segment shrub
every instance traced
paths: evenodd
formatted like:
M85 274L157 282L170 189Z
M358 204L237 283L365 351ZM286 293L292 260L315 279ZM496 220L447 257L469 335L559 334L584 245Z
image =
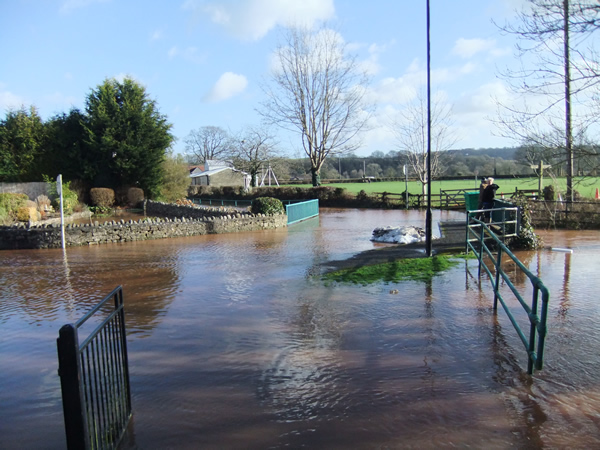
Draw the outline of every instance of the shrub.
M0 225L8 225L12 223L12 219L8 213L7 209L4 207L0 206Z
M208 186L202 185L201 186L197 186L198 190L198 196L203 197L211 197L214 195L214 191L212 186Z
M543 188L543 196L544 200L549 201L554 201L555 199L555 190L553 185L548 185Z
M221 189L224 197L222 197L227 199L236 198L243 196L244 192L244 190L242 186L225 186Z
M63 210L64 214L69 215L73 212L75 208L78 208L79 202L78 196L76 192L70 189L70 182L62 182ZM58 211L60 208L60 197L57 191L56 184L58 184L54 181L51 181L47 176L43 176L44 180L49 184L49 193L52 200L52 206Z
M112 189L106 188L92 188L90 191L90 198L92 205L102 208L108 208L112 207L115 201L115 193Z
M362 190L357 193L356 198L361 201L365 201L369 199L369 197L366 191Z
M285 209L282 202L278 199L270 197L260 197L252 200L251 212L255 214L273 215L277 214L281 214L285 213Z
M4 193L0 193L0 207L6 211L6 214L14 218L16 217L17 211L20 207L25 206L25 204L29 199L26 194Z
M33 221L38 221L40 218L40 213L38 212L36 203L32 201L28 200L25 203L25 205L18 208L16 215L17 220L22 222Z
M143 189L135 187L132 187L128 189L127 194L127 199L129 204L133 206L137 205L143 201L144 199L144 193Z
M115 200L113 205L121 206L125 206L128 202L127 194L130 187L129 185L124 185L126 186L121 186L117 187L114 191L114 196Z
M334 189L334 194L333 194L336 199L342 199L346 197L346 189L341 187L338 187Z
M542 238L536 234L532 225L531 214L531 206L528 200L525 196L520 195L513 199L513 203L520 208L521 218L521 226L519 235L510 241L510 247L514 249L525 249L529 250L541 248L543 243Z

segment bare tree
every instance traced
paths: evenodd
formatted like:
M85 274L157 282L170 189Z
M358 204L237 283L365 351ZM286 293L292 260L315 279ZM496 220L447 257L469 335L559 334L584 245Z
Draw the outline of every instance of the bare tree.
M337 155L353 151L359 147L358 135L365 128L369 115L364 103L365 88L368 83L368 77L360 69L356 58L346 55L345 46L338 34L331 30L323 28L315 31L307 28L294 27L288 29L283 37L283 43L275 50L275 58L277 65L272 74L272 84L263 88L268 99L263 103L260 113L268 122L300 134L303 148L311 163L312 185L316 186L320 184L320 170L328 155L333 154Z
M229 133L220 127L212 126L204 126L190 132L184 141L186 145L186 151L190 156L191 162L196 163L204 163L206 160L221 159L229 155L232 149L232 142Z
M600 72L595 50L588 39L590 33L599 28L600 7L597 1L587 0L530 0L518 15L515 24L499 27L503 32L517 36L519 42L515 48L522 67L516 70L509 70L502 74L513 92L522 98L535 98L535 104L525 103L522 108L499 103L498 123L504 135L519 140L524 147L538 151L556 161L558 165L567 164L567 200L573 201L574 155L584 157L590 146L585 144L588 129L596 120L596 115L589 115L583 111L588 110L600 80ZM573 110L576 105L580 106L579 115Z
M409 103L396 117L391 118L389 126L396 138L396 146L400 154L405 156L409 165L422 184L423 193L425 196L428 180L428 167L427 163L428 147L427 134L428 130L427 117L427 105L426 98L423 92L419 91L413 102ZM433 179L443 173L442 155L456 143L457 139L451 128L452 124L452 110L450 106L444 103L439 99L433 99L431 106L431 175Z
M233 157L235 167L245 171L251 175L251 186L256 187L258 175L261 169L266 169L270 160L276 157L276 142L273 135L267 127L250 126L243 130L237 137L237 145Z

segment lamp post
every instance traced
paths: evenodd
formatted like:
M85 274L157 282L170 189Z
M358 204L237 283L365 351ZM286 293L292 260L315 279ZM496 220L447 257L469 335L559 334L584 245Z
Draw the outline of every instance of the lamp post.
M432 254L432 223L431 200L431 114L430 71L430 4L429 0L426 0L426 15L427 45L427 201L426 224L426 254L429 258Z

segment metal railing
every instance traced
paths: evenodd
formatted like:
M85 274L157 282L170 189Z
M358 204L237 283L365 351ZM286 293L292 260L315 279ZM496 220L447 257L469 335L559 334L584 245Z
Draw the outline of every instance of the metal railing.
M528 358L528 374L532 374L535 369L540 371L543 367L543 359L545 339L547 332L547 316L549 297L549 291L544 285L541 279L532 274L506 246L484 222L472 217L467 217L467 252L471 249L479 258L479 277L482 268L486 271L494 290L494 310L497 310L498 300L507 314L527 352ZM520 271L527 276L533 289L531 305L528 304L502 268L503 259L505 255L511 259ZM528 339L524 334L506 302L500 288L501 281L505 283L510 289L527 315L530 326ZM490 269L483 261L485 254L493 264L495 274ZM490 240L497 249L495 256L485 240ZM540 292L541 294L541 307L540 304Z
M251 206L252 200L223 199L211 199L191 198L192 202L197 205L207 205L211 206L216 205L222 206L241 207L246 207Z
M304 201L285 205L287 217L288 217L287 222L288 225L313 217L317 216L319 213L319 203L318 199Z
M478 228L480 223L484 223L480 219L484 216L488 222L486 226L495 228L500 235L504 243L507 237L515 237L519 235L521 225L520 220L519 208L515 206L502 206L502 204L510 204L506 202L500 204L497 200L496 203L500 206L489 209L473 210L469 210L467 216L467 234L466 239L467 243L474 240L478 240L480 238L474 239L469 236L469 227ZM468 246L466 250L468 251Z
M74 324L67 324L60 329L57 343L65 425L68 449L115 449L123 436L132 413L122 288L119 286ZM80 342L79 335L80 328L91 318L99 322L93 331ZM97 312L108 313L106 317L98 319ZM110 306L111 299L114 303L114 307Z

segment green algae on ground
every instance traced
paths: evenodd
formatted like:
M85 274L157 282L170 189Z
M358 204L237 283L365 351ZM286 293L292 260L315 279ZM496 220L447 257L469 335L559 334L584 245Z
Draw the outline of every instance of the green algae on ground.
M455 266L459 263L458 258L465 258L465 256L455 255L437 255L431 258L413 258L401 259L391 262L340 270L328 273L322 276L326 282L351 283L365 285L382 281L386 283L398 282L403 280L424 281L428 281L441 272Z

